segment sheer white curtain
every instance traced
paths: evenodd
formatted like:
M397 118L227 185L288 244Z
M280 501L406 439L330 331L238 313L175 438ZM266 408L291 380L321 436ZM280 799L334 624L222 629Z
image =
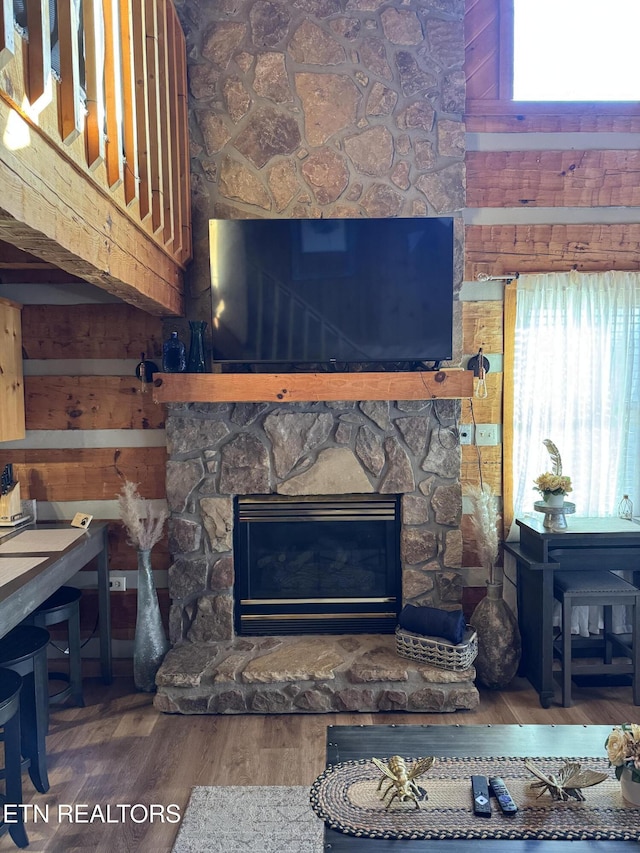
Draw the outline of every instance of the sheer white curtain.
M514 516L531 513L533 501L540 497L533 488L534 477L550 468L550 458L542 442L549 437L560 450L564 473L572 477L573 491L567 498L576 504L576 514L583 516L615 516L621 496L626 492L634 501L634 514L640 514L640 272L573 273L521 275L517 283L514 362L514 411L513 426ZM584 635L587 631L586 608L579 608L574 629Z

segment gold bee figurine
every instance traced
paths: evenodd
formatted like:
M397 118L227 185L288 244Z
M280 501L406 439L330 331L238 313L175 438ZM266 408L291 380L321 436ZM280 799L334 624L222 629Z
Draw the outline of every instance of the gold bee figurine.
M566 761L560 768L557 774L546 775L535 765L531 759L524 759L525 767L539 780L531 783L531 788L541 788L539 796L548 790L552 798L558 800L567 802L571 797L579 801L585 801L585 797L582 793L581 788L590 787L598 784L608 778L608 773L582 768L580 763Z
M435 762L435 757L420 758L408 765L404 758L398 755L393 755L386 764L378 758L371 758L373 762L383 774L376 790L380 791L386 778L392 780L382 795L383 802L389 793L394 791L386 804L387 809L396 797L401 802L412 799L416 808L420 808L420 799L427 799L426 791L420 789L414 780L429 770Z

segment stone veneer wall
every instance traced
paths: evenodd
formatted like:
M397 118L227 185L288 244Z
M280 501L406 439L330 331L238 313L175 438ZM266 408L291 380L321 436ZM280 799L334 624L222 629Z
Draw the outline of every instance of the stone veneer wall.
M465 203L464 155L464 0L294 0L285 3L274 0L175 0L187 41L188 63L194 260L188 274L188 312L191 317L211 318L208 231L209 218L281 218L434 216L458 214L455 288L462 282L462 209Z
M208 643L233 639L233 496L274 494L300 496L379 493L401 495L401 560L403 601L446 608L460 607L462 539L459 527L462 505L460 478L460 449L454 429L459 407L458 401L401 401L393 402L342 402L295 404L171 404L167 424L168 447L167 496L172 513L169 532L171 552L176 556L168 574L171 599L170 631L172 644L186 639L194 643Z

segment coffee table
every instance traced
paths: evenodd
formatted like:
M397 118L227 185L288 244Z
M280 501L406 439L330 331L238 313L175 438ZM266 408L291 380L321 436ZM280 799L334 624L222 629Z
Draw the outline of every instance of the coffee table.
M327 766L347 761L397 754L409 757L431 755L446 757L511 757L544 756L561 758L581 755L606 757L604 743L613 726L542 725L370 725L366 726L329 726L327 730ZM444 840L394 840L359 838L325 828L325 852L330 853L435 853L471 853L478 844L495 853L627 853L639 850L638 841L563 841L494 839L485 841L448 839ZM496 814L490 820L504 820L501 815Z

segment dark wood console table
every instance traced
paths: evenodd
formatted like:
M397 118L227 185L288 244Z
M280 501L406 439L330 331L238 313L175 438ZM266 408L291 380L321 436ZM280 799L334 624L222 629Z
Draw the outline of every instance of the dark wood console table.
M112 683L112 667L109 578L107 540L107 523L94 521L77 539L62 550L44 554L40 549L36 550L0 555L0 570L3 562L12 558L38 556L43 561L0 586L0 637L5 635L61 586L93 559L97 557L99 628L101 672L104 683ZM0 546L26 531L46 531L71 529L68 524L54 524L38 523L23 526L10 532L3 528Z
M553 532L543 527L542 519L527 518L515 520L520 529L520 543L505 543L504 550L515 557L517 570L517 588L518 618L522 639L522 657L520 673L526 677L538 692L542 707L549 708L555 692L553 669L553 574L555 570L574 571L632 570L636 584L640 578L640 525L633 521L611 518L577 518L572 515L567 530Z
M541 755L561 758L574 755L606 757L604 743L613 726L547 725L372 725L368 726L329 726L327 730L326 766L342 762L396 754L408 757L432 755L447 757L523 757ZM624 853L638 849L637 841L607 840L486 840L393 840L362 838L344 834L326 827L324 849L333 853L472 853L478 846L501 853L594 853ZM503 819L498 815L491 820Z

